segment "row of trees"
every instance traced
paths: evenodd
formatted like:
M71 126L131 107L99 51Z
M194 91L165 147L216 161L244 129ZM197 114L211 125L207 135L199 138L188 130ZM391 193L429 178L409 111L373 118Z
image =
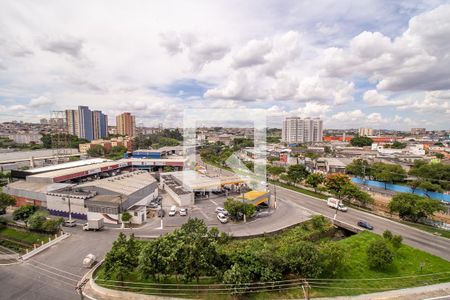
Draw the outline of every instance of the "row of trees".
M269 166L267 171L270 175L279 177L281 179L291 184L295 184L303 182L307 185L313 187L315 192L319 189L326 191L345 201L353 203L357 205L365 207L373 203L373 199L368 193L363 191L353 183L349 177L343 174L332 174L325 176L319 173L310 173L304 165L291 165L287 170L283 167L273 166Z
M88 155L92 157L103 157L105 156L111 159L117 160L118 159L123 158L124 153L125 153L129 150L124 146L116 146L112 147L109 151L104 147L102 145L96 144L98 145L92 145L88 151L87 152Z
M312 278L333 276L342 264L345 253L341 247L331 242L324 242L317 245L310 241L312 232L319 233L325 232L331 228L329 222L321 216L316 216L314 222L303 226L313 231L306 235L307 230L299 227L278 243L262 243L261 239L249 240L237 245L231 242L227 235L220 233L216 228L208 229L202 220L196 219L190 219L180 229L152 241L143 243L139 246L133 236L127 238L121 233L110 251L106 256L103 273L106 279L123 281L134 271L142 278L151 278L155 281L164 281L169 277L173 277L186 283L199 280L201 276L212 276L223 283L228 284L235 293L243 293L247 284L255 282L269 282L291 278Z
M347 166L347 172L361 178L367 178L377 180L385 183L385 188L387 183L404 182L408 175L416 177L416 179L407 183L413 189L413 193L417 188L421 188L427 191L441 192L450 189L450 165L446 165L441 163L429 163L419 160L416 161L408 173L399 165L395 164L388 164L379 162L371 164L366 160L361 159L357 159Z
M78 136L62 133L58 134L44 134L41 138L42 144L43 142L43 147L49 149L55 147L53 146L59 147L63 147L67 146L69 148L79 148L79 144L88 143L89 141L85 139L77 137ZM67 139L68 143L68 145L53 145L52 140L56 138L57 135L60 135L60 139L65 140Z
M155 148L160 148L166 146L178 146L183 139L183 135L181 133L178 129L170 130L172 129L165 129L160 132L153 134L135 137L133 141L133 145L134 149L147 149L150 147Z
M48 218L48 212L41 210L36 206L32 205L24 205L17 209L13 213L13 220L19 220L24 221L28 229L35 231L42 232L51 233L55 233L59 230L61 225L65 220L62 218L56 218L52 219Z

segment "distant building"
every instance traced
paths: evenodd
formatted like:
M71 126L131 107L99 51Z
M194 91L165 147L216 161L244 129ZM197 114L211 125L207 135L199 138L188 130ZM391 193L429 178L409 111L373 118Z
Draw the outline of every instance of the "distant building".
M426 133L426 128L411 128L411 134L414 135L425 135Z
M107 116L100 111L92 111L86 106L79 106L77 110L66 110L66 121L68 133L90 141L92 140L106 137L108 134L107 129L108 127Z
M359 128L358 131L359 136L373 136L373 129L371 128Z
M283 121L282 132L282 140L288 144L295 143L320 142L323 138L323 121L319 118L305 118L303 119L299 117L288 117Z
M42 135L38 133L29 133L25 134L10 134L9 133L8 138L14 141L15 143L20 144L42 144L41 137L42 139Z
M45 125L47 125L49 123L47 119L46 118L42 118L41 120L40 118L40 124Z
M101 139L93 140L89 143L79 144L79 149L80 153L87 153L88 150L94 145L100 145L104 148L106 152L109 152L112 148L113 147L118 146L122 146L126 147L128 151L132 151L132 142L131 138L127 137L126 138L120 137L116 137L118 138L112 138L109 140L105 140Z
M136 136L136 125L135 116L131 115L131 113L127 112L121 114L116 117L116 134L133 137L134 136Z

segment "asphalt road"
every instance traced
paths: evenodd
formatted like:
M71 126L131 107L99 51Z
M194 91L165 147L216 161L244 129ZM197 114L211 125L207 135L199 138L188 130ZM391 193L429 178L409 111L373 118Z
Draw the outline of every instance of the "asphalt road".
M389 230L394 234L399 234L403 236L404 243L443 258L450 261L450 239L443 238L403 224L381 217L355 209L349 208L347 212L338 212L337 216L337 220L356 226L358 220L367 220L374 228L374 233L382 234L385 230ZM277 198L297 204L314 212L328 217L333 218L335 210L327 206L326 202L310 196L277 186Z

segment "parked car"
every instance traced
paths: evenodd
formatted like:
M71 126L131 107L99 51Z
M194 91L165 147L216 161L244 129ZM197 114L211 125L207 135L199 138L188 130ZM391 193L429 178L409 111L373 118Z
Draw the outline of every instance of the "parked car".
M76 221L72 219L70 220L65 220L62 225L66 227L75 227L76 225Z
M96 256L93 254L88 254L83 260L83 266L86 268L91 268L94 264L95 266L96 260Z
M369 230L373 230L374 227L368 223L369 222L363 220L359 220L357 224L359 226L365 228Z
M174 205L172 206L171 207L169 212L169 216L175 216L177 211L177 207Z
M226 216L230 215L229 214L227 210L221 207L217 207L215 211L217 214L221 213Z
M148 207L153 208L157 208L159 204L156 202L153 201L149 203L148 206Z
M219 212L217 215L218 220L223 224L227 223L229 219L227 216L222 213Z
M179 211L180 216L187 216L187 208L180 208L180 213Z
M157 212L157 216L161 218L165 216L165 211L163 209L159 209Z

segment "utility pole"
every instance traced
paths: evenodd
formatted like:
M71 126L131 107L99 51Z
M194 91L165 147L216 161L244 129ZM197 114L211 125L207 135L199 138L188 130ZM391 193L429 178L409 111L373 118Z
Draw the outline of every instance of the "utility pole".
M71 212L71 201L70 194L68 194L68 200L69 214L69 221L73 220L72 219Z

